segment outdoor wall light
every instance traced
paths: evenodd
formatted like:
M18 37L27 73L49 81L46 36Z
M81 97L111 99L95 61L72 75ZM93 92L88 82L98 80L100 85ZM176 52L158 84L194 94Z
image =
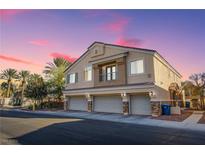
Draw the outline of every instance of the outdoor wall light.
M155 97L156 95L156 93L152 91L150 91L149 94L150 97Z
M126 97L127 94L124 92L122 94L121 92L121 97Z

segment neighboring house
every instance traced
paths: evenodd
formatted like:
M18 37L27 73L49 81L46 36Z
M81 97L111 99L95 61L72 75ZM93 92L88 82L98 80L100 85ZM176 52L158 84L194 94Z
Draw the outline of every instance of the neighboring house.
M81 57L72 64L66 71L66 77L67 81L65 90L63 92L66 100L64 105L65 110L74 110L94 112L120 113L129 114L151 115L152 111L151 106L151 102L166 101L170 100L169 91L169 87L171 83L177 83L180 87L181 83L181 75L155 50L127 47L99 42L94 42Z
M200 96L198 95L194 96L186 96L186 102L189 102L190 103L189 107L193 109L200 109L201 104L200 101Z

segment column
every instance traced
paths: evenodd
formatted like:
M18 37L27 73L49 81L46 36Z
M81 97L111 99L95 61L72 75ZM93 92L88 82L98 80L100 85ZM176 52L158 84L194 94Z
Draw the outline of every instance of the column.
M87 108L88 112L92 112L93 110L93 96L92 96L89 94L86 95L87 101Z
M68 111L69 109L69 97L64 95L64 111Z
M151 107L152 115L153 117L157 117L161 115L161 102L155 98L158 98L156 97L156 93L154 91L150 91L149 94L151 103Z
M121 93L122 100L123 106L123 114L125 115L129 115L129 95L126 94L128 93L123 92L125 93Z

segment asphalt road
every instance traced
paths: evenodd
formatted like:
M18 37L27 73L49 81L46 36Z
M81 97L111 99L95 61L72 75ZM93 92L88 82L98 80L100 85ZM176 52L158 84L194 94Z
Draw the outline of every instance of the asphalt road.
M48 145L116 145L135 145L166 144L189 144L205 144L205 136L204 132L188 131L176 129L163 128L157 127L138 125L120 123L101 121L81 119L70 118L47 115L27 113L21 112L0 110L0 144L5 144Z

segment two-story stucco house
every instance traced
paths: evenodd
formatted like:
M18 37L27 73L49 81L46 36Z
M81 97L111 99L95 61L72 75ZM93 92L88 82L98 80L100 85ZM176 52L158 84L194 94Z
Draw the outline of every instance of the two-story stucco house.
M128 114L151 115L152 111L151 106L151 102L166 100L170 100L169 91L169 84L174 83L181 84L181 75L155 50L127 47L99 42L94 42L81 57L72 64L66 71L66 87L64 91L65 102L64 106L65 110L74 110L94 112L121 113Z

